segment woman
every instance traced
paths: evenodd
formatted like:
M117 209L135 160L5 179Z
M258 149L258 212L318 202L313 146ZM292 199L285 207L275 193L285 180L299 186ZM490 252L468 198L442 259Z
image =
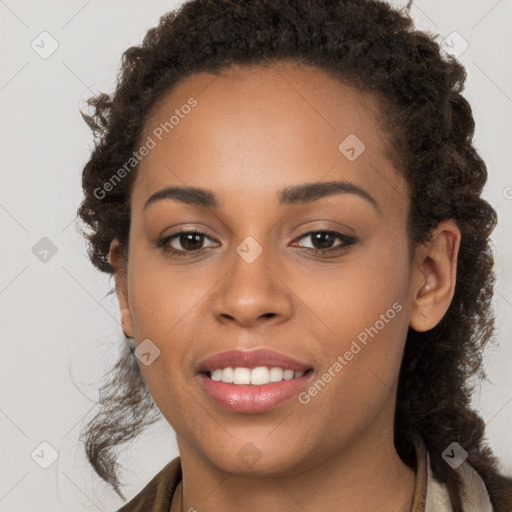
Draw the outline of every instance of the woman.
M78 213L89 229L90 259L99 270L113 274L127 346L100 398L103 409L83 433L88 457L98 474L122 496L114 451L162 415L175 430L179 453L122 511L254 511L258 510L512 511L512 479L500 474L497 460L484 442L484 421L470 406L469 377L482 374L482 349L492 336L493 258L488 239L496 223L496 212L480 196L487 177L486 167L472 144L474 122L469 104L462 95L466 71L454 58L443 56L433 37L415 30L407 14L379 1L193 0L162 17L158 26L149 30L141 46L126 50L116 92L90 99L94 114L84 117L99 139L83 172L84 200Z

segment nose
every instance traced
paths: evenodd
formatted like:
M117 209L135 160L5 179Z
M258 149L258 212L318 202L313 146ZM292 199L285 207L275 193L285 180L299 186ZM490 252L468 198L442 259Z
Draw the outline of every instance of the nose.
M246 261L236 253L233 258L231 269L222 281L213 302L213 313L218 321L226 323L234 323L247 328L261 324L271 322L277 324L289 319L293 313L293 301L292 293L286 282L286 272L282 271L277 263L271 263L264 250L258 258L251 262Z

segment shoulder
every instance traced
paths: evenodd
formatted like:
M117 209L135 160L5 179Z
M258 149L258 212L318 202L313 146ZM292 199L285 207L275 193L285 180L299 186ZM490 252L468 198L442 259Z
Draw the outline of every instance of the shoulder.
M171 504L173 495L176 488L182 477L180 456L172 460L153 477L140 492L127 503L115 512L168 512Z

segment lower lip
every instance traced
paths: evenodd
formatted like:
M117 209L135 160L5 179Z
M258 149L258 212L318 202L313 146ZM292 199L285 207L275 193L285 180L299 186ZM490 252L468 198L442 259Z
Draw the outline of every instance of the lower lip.
M214 381L205 374L199 374L200 379L206 391L215 402L227 409L233 411L247 413L256 413L265 411L275 407L296 395L305 387L310 379L313 372L309 371L301 377L262 385L240 385L225 383L221 381Z

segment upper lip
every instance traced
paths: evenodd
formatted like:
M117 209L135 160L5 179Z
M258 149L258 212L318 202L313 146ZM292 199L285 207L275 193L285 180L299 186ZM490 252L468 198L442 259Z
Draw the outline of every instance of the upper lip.
M245 350L237 349L230 350L218 353L200 362L197 368L198 373L203 373L207 371L212 371L216 369L223 369L227 367L238 367L253 368L261 366L274 367L279 367L285 369L290 369L299 372L303 372L312 368L311 366L300 362L284 354L264 348L249 351Z

